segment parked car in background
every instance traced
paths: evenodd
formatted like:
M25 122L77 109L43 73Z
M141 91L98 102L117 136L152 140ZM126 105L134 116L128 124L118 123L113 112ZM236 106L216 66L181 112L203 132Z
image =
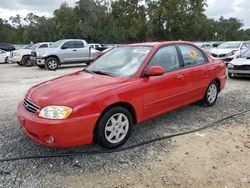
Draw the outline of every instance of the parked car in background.
M89 48L98 49L96 48L101 48L102 46L100 44L94 43L90 43L89 46Z
M0 49L6 51L11 51L15 50L15 48L12 44L6 43L2 43L1 41L0 45Z
M194 43L195 44L202 49L207 52L210 53L210 52L213 48L212 44L208 43L196 43L198 42Z
M214 47L212 48L217 48L219 45L223 43L224 42L220 42L216 41L218 42L212 41L214 42L210 42L210 44Z
M227 67L228 69L228 75L230 78L237 77L250 77L250 48L247 50L242 54L238 57L234 59L229 63Z
M89 48L97 50L101 52L107 49L108 48L100 44L92 43L90 45L89 43Z
M108 48L107 48L101 52L102 55L106 53L115 48L116 47L110 47Z
M0 63L8 63L9 61L10 52L4 51L5 50L0 50Z
M31 45L26 46L24 49L22 49L16 50L11 52L10 59L11 62L16 63L19 65L24 66L33 66L33 62L31 61L30 60L31 55L32 51L39 49L47 48L53 43L49 42L41 42L43 43L38 43Z
M15 44L13 45L15 48L15 50L24 49L24 48L32 45L33 44Z
M129 138L133 124L138 124L149 119L197 101L201 101L206 106L211 106L215 104L219 92L224 88L227 77L225 65L223 61L213 59L208 56L193 44L188 42L156 42L154 43L142 43L126 45L114 48L96 60L84 70L57 78L37 85L28 90L25 96L25 99L20 102L17 108L17 113L19 121L22 126L25 133L34 140L44 145L56 147L68 147L91 143L95 141L100 145L106 148L116 148L120 146ZM57 45L62 46L61 41Z
M221 44L216 48L212 50L211 49L211 54L214 58L226 61L230 61L236 56L240 55L240 53L250 47L250 41L243 42L239 41L235 41L233 42L226 42Z
M95 49L89 48L89 46L85 40L75 39L68 39L64 40L61 40L56 42L48 48L46 49L42 49L36 50L32 57L36 59L37 66L40 68L46 68L49 70L55 70L60 66L67 64L85 63L88 64L94 60L99 56L101 55L101 53Z

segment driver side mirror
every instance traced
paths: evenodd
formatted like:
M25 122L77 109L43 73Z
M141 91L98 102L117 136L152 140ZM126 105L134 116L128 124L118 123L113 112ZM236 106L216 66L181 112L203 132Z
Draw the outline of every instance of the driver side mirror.
M152 76L159 76L164 74L165 73L165 69L164 71L163 67L159 66L153 66L149 68L146 73L145 76L149 77Z

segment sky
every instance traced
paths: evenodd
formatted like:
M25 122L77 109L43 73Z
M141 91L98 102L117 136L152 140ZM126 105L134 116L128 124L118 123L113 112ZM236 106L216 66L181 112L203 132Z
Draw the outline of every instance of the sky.
M20 14L24 18L28 13L32 12L37 15L41 16L44 15L48 17L53 15L53 11L60 6L61 3L66 1L70 6L74 6L74 3L79 0L0 0L0 17L6 19L7 19L11 16L15 16L16 14ZM250 28L250 21L249 17L250 9L250 0L207 0L208 6L205 13L209 18L213 18L217 19L221 16L226 18L233 17L237 18L243 22L245 28Z

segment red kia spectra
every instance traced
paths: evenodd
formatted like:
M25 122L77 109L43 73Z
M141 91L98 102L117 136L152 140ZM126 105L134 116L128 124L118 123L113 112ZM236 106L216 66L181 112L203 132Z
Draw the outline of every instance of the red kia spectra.
M100 145L106 148L115 148L120 146L127 140L131 133L132 125L136 124L172 110L197 101L201 101L207 106L211 106L216 102L218 94L224 87L227 78L225 64L221 61L215 60L210 57L200 49L191 43L187 42L156 42L154 43L144 43L125 45L114 49L108 52L98 59L84 70L41 83L29 89L25 97L24 101L20 102L17 109L18 118L26 134L35 141L48 146L63 147L67 147L91 143L95 140Z

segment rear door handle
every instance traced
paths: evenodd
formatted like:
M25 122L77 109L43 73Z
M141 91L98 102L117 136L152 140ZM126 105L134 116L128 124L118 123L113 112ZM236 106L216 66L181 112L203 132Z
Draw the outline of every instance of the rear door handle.
M182 80L184 79L184 76L183 75L179 75L178 74L177 79Z
M76 51L78 50L74 50L72 51Z

